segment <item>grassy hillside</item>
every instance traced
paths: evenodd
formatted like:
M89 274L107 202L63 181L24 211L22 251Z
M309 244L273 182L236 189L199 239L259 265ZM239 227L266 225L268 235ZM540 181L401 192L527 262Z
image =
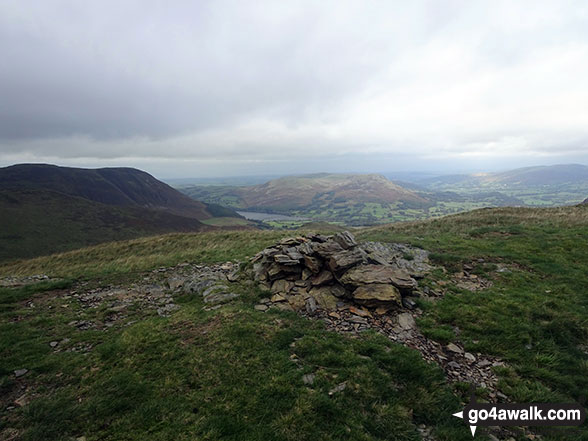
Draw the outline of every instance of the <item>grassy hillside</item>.
M404 224L365 231L362 238L408 242L433 251L435 259L448 270L431 284L436 288L447 291L443 299L426 306L428 313L421 325L426 332L444 341L460 339L468 350L495 354L509 361L511 367L501 372L503 390L517 402L574 400L585 402L588 390L588 349L585 344L588 338L588 280L585 276L588 266L588 206L545 209L506 208L482 210L423 223ZM473 273L493 281L493 286L486 290L472 292L455 285L455 274L461 273L466 265L473 267Z
M166 211L173 214L200 220L212 217L205 204L187 197L171 187L140 170L129 168L115 168L85 169L65 167L43 164L20 164L0 169L0 189L6 190L10 189L47 190L78 197L107 205L148 208Z
M187 232L202 230L207 228L197 220L179 216L163 211L150 210L138 207L114 207L80 198L50 191L28 190L10 191L0 190L0 260L10 260L70 250L104 242L181 231Z
M437 440L471 440L468 429L450 415L466 397L467 385L446 383L439 369L422 361L418 353L369 332L353 338L327 331L320 324L283 311L255 312L252 306L266 294L245 283L239 285L241 299L218 309L207 309L199 297L182 295L173 298L181 308L164 318L137 308L122 326L81 332L67 325L73 320L102 321L114 313L107 307L81 309L66 294L114 283L123 286L142 280L150 269L187 262L220 262L243 259L289 233L272 231L232 232L169 235L101 245L83 250L0 266L0 275L45 273L85 282L0 290L0 395L8 397L25 384L31 401L13 410L1 410L0 434L18 433L21 439L65 439L83 436L91 439L328 440L421 440L419 425L426 425ZM499 389L515 402L586 400L588 388L588 279L588 206L548 209L507 208L482 210L430 221L396 224L355 231L360 240L402 241L429 249L439 268L420 284L442 295L418 300L424 314L418 323L425 335L441 343L458 342L469 351L500 356L507 364L494 368L500 379ZM579 432L535 430L513 434L517 441L536 439L540 433L543 440L585 440L588 436L586 424ZM483 289L472 291L463 286L464 271L488 282ZM64 347L92 347L82 352L53 351L48 342L70 340ZM316 379L312 385L304 384L302 376L313 372ZM16 379L12 371L25 367L30 372ZM328 395L345 381L345 390ZM489 439L482 429L475 439Z
M343 222L349 225L357 225L381 222L386 220L390 221L393 213L405 209L429 207L431 203L426 197L398 185L379 175L369 174L320 174L290 176L272 180L264 184L249 186L198 186L181 188L181 191L194 198L238 209L275 213L281 213L318 220L326 220L334 222Z
M242 228L252 226L230 208L196 201L139 170L126 168L80 169L38 164L23 164L0 169L0 260L30 257L64 251L104 242L172 232L185 232L222 227ZM199 221L207 222L208 227Z

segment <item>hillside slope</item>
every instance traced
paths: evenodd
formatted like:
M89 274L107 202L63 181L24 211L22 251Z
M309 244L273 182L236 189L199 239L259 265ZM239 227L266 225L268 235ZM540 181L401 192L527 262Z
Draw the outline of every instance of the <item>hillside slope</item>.
M206 186L188 187L181 190L194 197L201 196L206 199L237 208L253 210L260 209L286 212L292 210L299 210L311 208L318 203L343 203L347 204L362 203L400 203L405 202L421 204L427 202L423 197L390 181L381 175L369 174L334 174L323 173L297 176L289 176L272 180L260 185L235 187L227 186Z
M238 209L300 216L317 220L342 221L351 225L369 224L393 220L390 216L401 209L420 208L431 206L430 201L422 195L393 183L381 175L371 174L335 174L321 173L298 176L289 176L272 180L261 185L245 186L198 186L181 188L182 192L194 198Z
M214 272L231 271L248 258L284 237L306 233L270 231L177 234L112 243L16 263L0 264L0 281L38 273L80 280L51 282L17 288L0 288L0 438L37 440L86 439L273 440L412 440L465 441L472 438L468 427L452 416L468 401L469 385L454 381L416 351L380 332L326 328L328 322L350 312L315 317L275 308L263 311L255 307L270 294L242 278L230 286L239 296L212 309L199 294L172 288L178 277L199 282ZM586 298L588 262L588 206L553 208L512 208L486 209L440 219L359 229L357 241L402 242L429 250L431 260L439 268L418 281L422 290L413 313L422 336L452 360L454 370L466 373L476 362L489 356L501 361L487 368L497 376L499 394L477 382L478 399L495 402L583 402L588 385L588 303ZM475 439L541 439L552 441L582 440L588 435L586 423L576 430L534 427L494 429L479 426ZM370 311L354 323L380 322L386 331L398 311ZM452 352L450 342L463 352Z
M413 192L397 185L380 175L371 174L365 175L341 174L318 174L286 177L270 181L265 184L247 188L242 194L243 201L248 208L261 207L276 209L283 209L302 208L310 206L317 201L354 203L361 202L393 203L400 202L410 202L425 203L425 199Z
M194 200L142 171L128 168L81 169L39 164L21 164L0 169L0 260L30 257L63 251L108 241L127 239L156 234L194 231L211 228L201 222L212 225L248 227L247 222L231 209Z
M30 257L69 250L109 241L129 239L143 236L173 232L191 232L209 228L195 219L176 215L163 210L153 210L135 206L112 206L82 198L52 191L25 189L23 190L0 190L0 260Z
M561 165L527 167L494 173L483 173L464 175L449 175L430 178L419 181L420 185L425 185L430 188L442 188L449 186L461 185L466 187L477 186L493 186L520 187L553 186L565 184L584 184L588 183L588 166L577 164L559 164Z
M65 167L43 164L20 164L0 169L0 189L6 190L13 189L49 190L71 196L78 197L108 205L128 207L140 207L167 211L176 215L193 218L199 220L207 219L212 217L205 204L188 197L143 171L131 168L116 168L86 169Z

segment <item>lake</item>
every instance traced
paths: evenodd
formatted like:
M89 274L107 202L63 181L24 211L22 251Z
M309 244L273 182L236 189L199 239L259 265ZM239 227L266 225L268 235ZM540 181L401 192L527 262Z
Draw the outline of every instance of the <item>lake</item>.
M268 213L254 212L241 211L237 211L237 213L249 220L262 221L303 221L308 220L307 218Z

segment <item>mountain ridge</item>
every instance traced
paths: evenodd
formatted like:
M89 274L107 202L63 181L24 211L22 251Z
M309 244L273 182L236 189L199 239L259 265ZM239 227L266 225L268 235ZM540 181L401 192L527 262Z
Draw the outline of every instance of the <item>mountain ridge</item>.
M240 209L272 211L278 212L282 211L310 209L317 204L358 203L374 202L381 203L406 203L426 204L428 200L412 191L396 184L379 174L314 173L310 174L287 176L271 180L263 184L248 186L195 186L180 189L185 193L196 198L200 197L206 200Z
M570 183L588 182L588 166L580 164L557 164L548 166L534 166L518 168L500 172L496 172L444 175L432 178L422 180L418 183L431 187L438 185L453 185L457 184L468 185L503 185L518 186L522 185L535 186L556 185Z
M81 169L42 164L20 164L0 169L0 260L8 260L38 256L106 242L174 232L192 232L215 229L203 223L221 217L239 217L233 210L194 200L188 197L143 171L129 168Z
M168 211L173 214L201 220L213 217L202 202L187 197L176 190L145 172L134 168L106 168L90 169L65 167L49 164L18 164L0 169L0 189L47 189L109 205L122 206L137 206Z

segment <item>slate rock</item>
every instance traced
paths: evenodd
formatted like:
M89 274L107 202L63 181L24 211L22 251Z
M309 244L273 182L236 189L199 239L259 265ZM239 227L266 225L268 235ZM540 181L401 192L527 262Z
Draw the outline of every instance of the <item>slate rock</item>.
M394 305L401 306L402 297L399 291L395 286L387 284L370 284L368 285L360 286L353 291L352 296L353 300L359 303L367 306Z
M313 243L313 252L317 254L323 258L328 259L334 254L344 251L342 247L338 243L331 241L320 243Z
M413 290L417 285L416 281L409 276L405 271L389 266L370 264L365 264L354 267L350 269L339 279L342 284L356 287L361 285L374 283L385 284L393 283L397 288Z
M303 242L304 238L299 237L295 238L294 238L290 237L292 238L287 238L280 240L279 244L281 245L292 246L298 245Z
M351 323L367 325L368 324L368 320L366 318L355 315L352 315L346 320Z
M404 330L410 330L415 328L416 327L416 323L413 317L410 313L402 313L397 315L398 326Z
M315 374L314 374L310 373L312 374L307 374L303 375L302 380L305 385L312 385L314 382L315 378Z
M453 343L449 343L446 347L448 351L459 354L463 354L464 353L463 349L462 349L455 344Z
M311 284L314 286L318 286L323 285L329 283L333 281L333 275L330 271L326 270L322 270L316 277L311 278Z
M474 362L476 361L476 357L472 354L468 352L465 352L464 355L464 357L468 360L472 362Z
M333 240L337 243L344 249L349 249L354 247L358 245L354 237L350 232L346 231L344 231L333 236L332 240Z
M354 249L352 250L347 250L336 253L331 256L328 262L329 269L334 272L338 273L351 267L363 263L366 259L366 253L359 249Z
M411 299L407 297L403 297L402 302L403 306L408 309L413 310L415 309L417 305L416 302Z
M283 279L279 279L274 281L271 287L271 292L275 294L276 293L287 293L291 291L294 286L294 282Z
M218 283L218 281L213 279L197 280L199 279L184 284L184 292L191 294L201 294L205 290L210 287Z
M240 296L235 293L229 291L228 287L223 285L216 285L209 288L203 293L203 301L207 304L215 305L227 302L236 298Z
M274 303L278 302L282 302L286 301L286 297L283 295L279 293L278 294L274 294L271 298L271 302L275 302Z
M290 256L286 254L277 254L273 256L273 257L275 261L276 262L281 265L285 265L288 266L292 265L296 265L300 263L300 259L295 259ZM300 258L302 258L302 255L300 255Z
M341 383L336 386L328 392L329 396L331 396L335 394L344 391L346 388L347 384L348 383L344 382L342 383Z
M305 302L305 308L308 314L312 314L315 312L316 312L318 306L316 301L314 297L309 297Z
M19 370L15 370L14 373L15 377L18 378L23 376L27 374L28 373L28 369L17 369Z
M303 257L305 266L313 273L319 273L322 267L322 262L319 258L310 256L305 256Z
M294 294L296 295L288 296L287 301L293 309L297 311L302 309L305 308L306 304L306 300L304 296L299 294Z
M290 257L290 258L299 262L303 259L304 256L295 248L291 247L285 250L286 255Z
M171 290L174 291L182 287L183 287L184 283L186 283L186 279L181 277L173 277L169 279L168 280L168 285Z
M323 286L313 288L309 293L311 297L315 299L317 304L323 309L328 310L332 310L336 309L337 302L337 298L331 291L330 287Z

